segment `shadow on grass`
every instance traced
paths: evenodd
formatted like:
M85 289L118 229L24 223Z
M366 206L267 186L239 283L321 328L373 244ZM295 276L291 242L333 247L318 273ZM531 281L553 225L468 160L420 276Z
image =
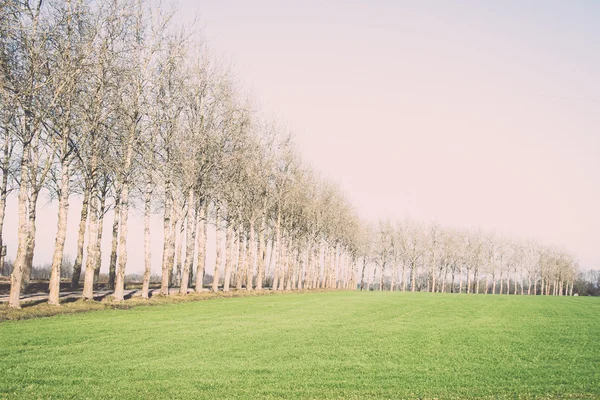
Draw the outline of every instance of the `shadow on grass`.
M10 308L5 304L0 305L0 322L12 320L18 320L53 316L61 314L68 314L100 310L115 309L126 310L141 306L156 306L166 304L172 304L201 301L213 299L258 296L281 294L335 291L331 290L316 289L318 290L286 291L279 291L263 290L259 291L233 290L229 292L212 292L190 293L184 296L175 294L168 296L149 294L150 298L145 299L140 296L133 296L140 291L134 290L126 295L124 301L114 301L112 293L98 294L92 302L75 297L62 298L59 306L48 305L46 299L22 303L22 309Z

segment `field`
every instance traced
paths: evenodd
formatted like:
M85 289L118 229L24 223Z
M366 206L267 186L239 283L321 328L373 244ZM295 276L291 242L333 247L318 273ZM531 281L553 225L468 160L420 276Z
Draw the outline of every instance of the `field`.
M223 299L120 310L110 310L0 323L0 398L171 398L175 399L278 398L324 399L417 398L600 398L600 298L461 295L414 293L395 293L325 292Z

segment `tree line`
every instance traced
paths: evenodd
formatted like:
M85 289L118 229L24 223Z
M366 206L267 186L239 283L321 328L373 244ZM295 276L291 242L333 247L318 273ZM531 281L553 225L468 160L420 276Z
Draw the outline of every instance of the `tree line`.
M515 240L484 232L444 228L435 223L425 224L406 219L398 222L382 221L376 226L370 227L361 243L363 257L361 287L380 290L399 290L484 294L572 295L578 271L577 261L570 253L557 247L541 245L531 240ZM369 260L373 267L368 270Z
M50 272L49 304L58 305L69 205L74 195L82 199L71 285L78 289L83 271L83 298L92 300L101 265L101 241L104 234L111 237L108 285L117 301L123 300L130 210L136 208L144 213L144 268L142 297L149 297L152 246L151 215L162 215L164 241L161 264L161 295L168 295L171 284L184 296L190 287L201 291L207 265L207 226L216 228L216 262L211 290L262 290L267 283L273 290L374 287L407 290L455 291L454 278L459 280L458 292L483 292L482 277L486 276L485 292L571 293L575 260L565 252L513 244L487 236L404 222L394 225L385 221L374 229L360 220L339 186L323 178L302 161L287 130L278 123L262 119L228 67L214 56L198 30L174 21L174 12L148 0L113 0L102 2L84 0L0 1L0 245L8 194L15 190L18 204L18 245L11 275L10 307L19 307L20 292L29 285L35 248L36 218L39 194L46 190L58 205L55 243ZM112 227L104 232L104 217L112 210ZM368 265L376 265L369 277L364 277Z

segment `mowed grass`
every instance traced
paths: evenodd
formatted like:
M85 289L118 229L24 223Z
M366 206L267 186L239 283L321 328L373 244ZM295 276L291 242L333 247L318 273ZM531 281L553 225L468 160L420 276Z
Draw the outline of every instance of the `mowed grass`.
M388 398L600 398L600 298L458 295L418 293L326 292L224 299L121 310L110 310L30 320L0 323L0 398L213 399L242 398L362 399Z

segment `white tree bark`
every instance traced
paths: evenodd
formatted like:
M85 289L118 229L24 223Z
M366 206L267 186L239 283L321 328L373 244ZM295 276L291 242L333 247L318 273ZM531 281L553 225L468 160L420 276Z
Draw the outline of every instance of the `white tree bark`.
M129 199L130 179L129 175L131 168L134 142L136 135L137 126L135 123L130 129L124 161L123 171L126 175L122 182L121 193L120 228L119 237L118 258L114 296L114 301L124 301L125 270L127 263L127 243L128 229Z
M84 187L82 207L78 231L77 248L77 252L73 268L73 273L71 283L71 289L74 290L78 288L83 263L85 234L88 220L89 204L91 196L91 187L86 183Z
M28 209L28 234L26 248L25 264L23 265L22 280L22 289L24 290L28 288L30 283L32 267L33 267L33 260L35 247L37 208L37 202L39 194L39 190L35 188L32 188L29 194Z
M180 227L177 231L179 232L178 236L176 233L176 259L175 263L174 284L177 286L181 286L182 269L183 261L183 251L185 239L185 222L182 217L178 217L175 226L177 226L177 223L180 223ZM180 213L183 214L183 212Z
M244 283L242 282L245 265L245 248L246 250L245 237L243 228L243 224L241 224L238 230L238 260L235 279L236 281L236 290L241 290Z
M207 226L206 220L207 216L207 206L202 206L204 207L200 207L197 226L197 248L198 246L197 263L196 275L195 292L201 292L202 290L205 271L206 259L206 248Z
M263 212L263 215L261 221L261 226L259 232L259 249L257 270L256 279L256 290L261 291L263 288L264 275L266 258L266 244L265 240L266 230L266 217Z
M98 241L97 243L98 231L98 199L93 188L90 201L89 218L88 240L87 254L85 274L84 279L83 298L86 300L93 300L94 271L97 265L97 249Z
M141 296L147 299L149 296L149 288L151 272L151 234L150 221L151 207L152 189L153 185L150 172L148 171L147 176L146 188L144 194L144 267L145 265L144 272Z
M27 177L27 174L23 174L19 188L18 197L18 243L16 257L14 262L13 271L11 275L11 287L9 297L9 307L14 308L20 308L20 299L21 285L23 278L23 269L26 261L27 241L29 235L28 228L28 220L27 205L29 185ZM28 149L24 149L20 166L22 171L26 171L29 167L29 162Z
M256 264L257 252L256 248L255 235L254 220L250 220L250 241L249 239L250 244L250 250L251 248L250 255L251 257L248 268L248 272L246 278L246 290L251 291L253 290L253 285L254 265Z
M120 189L116 188L115 203L113 211L112 237L111 240L111 249L109 265L109 272L108 289L113 291L115 286L116 270L117 260L118 238L119 229L120 207Z
M186 241L186 253L179 294L183 296L187 294L188 288L190 271L192 271L193 267L195 240L195 234L196 219L194 213L194 191L192 187L188 191L187 225L186 232L187 236Z
M163 220L163 227L164 239L162 263L162 274L160 294L167 297L169 293L169 278L170 272L173 268L175 239L174 237L173 216L173 211L174 205L172 191L172 187L170 181L167 181L165 185L165 200Z
M66 237L67 222L69 203L69 179L70 177L68 161L64 160L61 166L61 179L59 199L58 210L57 232L56 236L54 253L53 255L51 275L49 285L49 296L48 303L52 305L59 305L60 279L60 270L62 265L65 241Z
M232 222L228 220L227 224L225 242L225 258L224 277L224 281L223 292L229 292L230 288L232 267L233 257L233 229Z
M217 206L215 222L216 226L216 258L214 270L213 277L212 291L216 293L218 289L220 277L220 268L222 260L222 229L221 224L220 211Z

